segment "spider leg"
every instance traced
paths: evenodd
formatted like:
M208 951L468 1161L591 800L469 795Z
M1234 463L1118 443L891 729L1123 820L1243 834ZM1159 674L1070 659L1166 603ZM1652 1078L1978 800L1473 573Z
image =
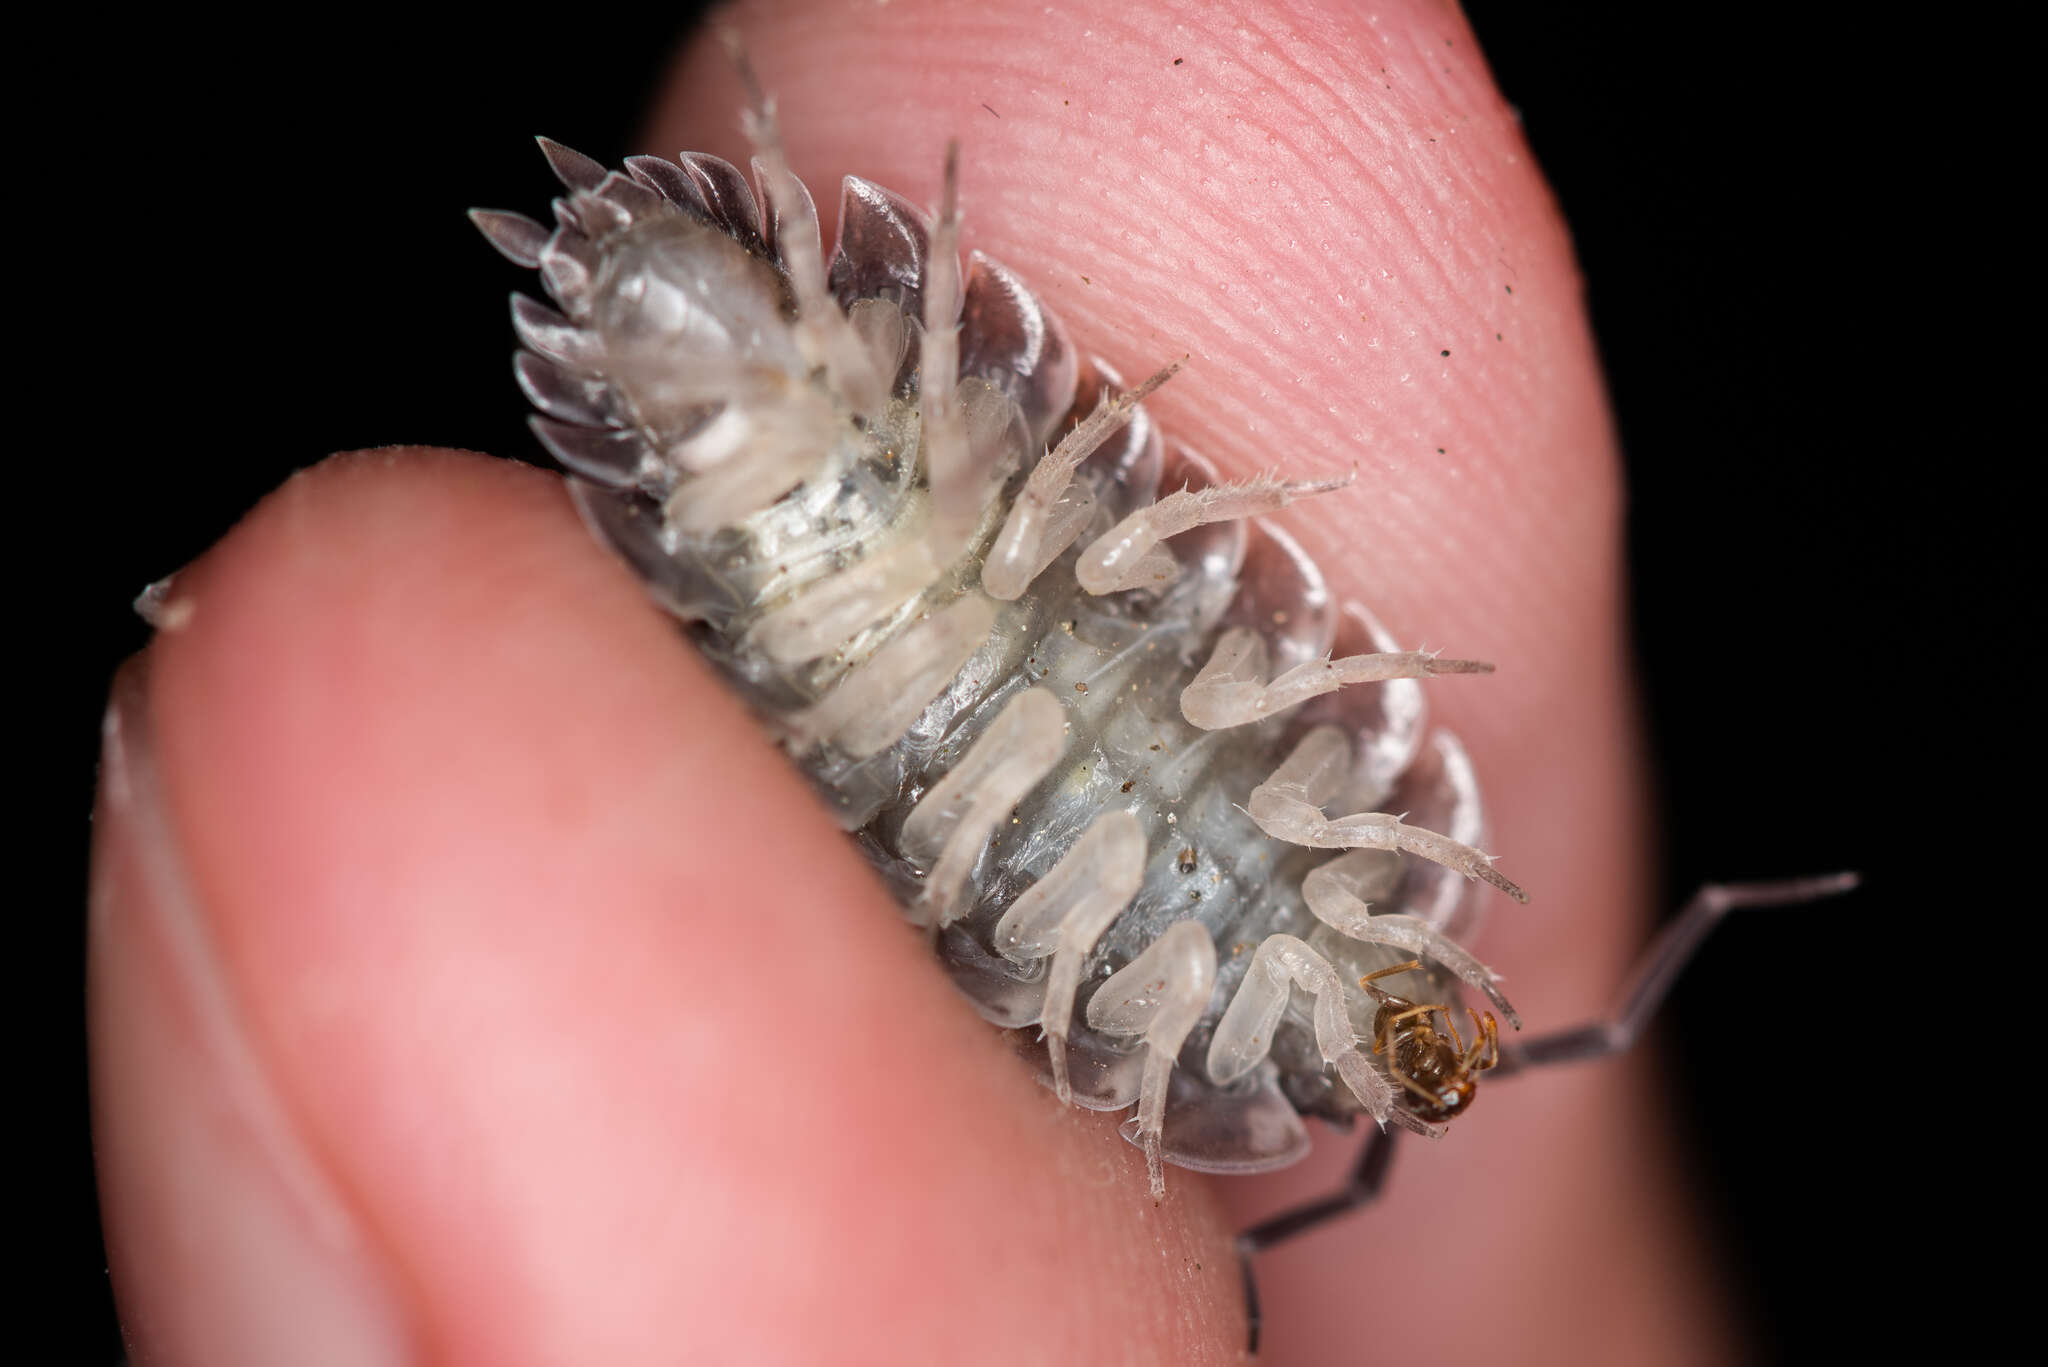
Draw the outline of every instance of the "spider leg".
M1670 990L1671 985L1702 942L1728 912L1743 908L1800 904L1842 894L1857 886L1858 875L1846 873L1823 877L1752 884L1710 884L1701 888L1676 918L1650 944L1637 963L1614 1011L1604 1018L1503 1046L1500 1061L1502 1076L1536 1066L1594 1060L1624 1052L1635 1042Z
M1397 974L1422 967L1422 961L1418 959L1411 959L1365 974L1360 980L1360 985L1364 986L1380 978Z
M1398 1130L1371 1129L1346 1184L1330 1195L1273 1216L1242 1232L1236 1240L1246 1307L1250 1354L1257 1354L1261 1330L1261 1313L1252 1256L1321 1226L1375 1200L1384 1186Z
M1854 874L1769 883L1705 886L1644 952L1612 1016L1502 1048L1494 1028L1485 1030L1487 1047L1502 1075L1545 1064L1591 1060L1621 1052L1634 1042L1699 944L1729 911L1743 908L1799 904L1845 893L1858 885ZM1373 1202L1384 1187L1397 1130L1371 1130L1347 1184L1328 1196L1281 1213L1244 1230L1236 1240L1246 1305L1250 1353L1257 1354L1262 1320L1252 1257ZM1400 969L1367 975L1372 979Z

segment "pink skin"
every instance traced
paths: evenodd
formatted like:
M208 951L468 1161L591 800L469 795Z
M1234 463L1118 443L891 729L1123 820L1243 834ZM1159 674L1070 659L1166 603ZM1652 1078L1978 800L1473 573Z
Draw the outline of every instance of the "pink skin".
M1231 1231L1336 1182L1356 1143L1329 1134L1295 1171L1217 1182L1174 1170L1159 1208L1112 1119L1058 1108L955 995L791 769L576 522L554 479L464 454L412 451L342 457L287 483L178 581L189 614L120 685L102 802L91 947L97 1137L116 1290L141 1363L304 1361L310 1343L347 1362L1235 1362L1243 1335ZM1133 375L1190 352L1154 411L1228 471L1361 472L1353 487L1287 514L1341 592L1367 599L1404 638L1496 661L1498 675L1434 684L1436 716L1463 734L1486 782L1503 869L1536 894L1528 909L1495 897L1485 952L1537 1029L1599 1009L1643 935L1643 804L1620 610L1618 465L1564 227L1460 16L1431 7L1268 6L1248 20L1195 4L1096 5L1054 23L1030 9L901 0L881 8L759 7L738 20L830 227L837 173L855 171L929 202L948 133L962 137L966 238L1033 280L1083 344ZM1262 1258L1270 1362L1722 1359L1732 1345L1679 1189L1645 1060L1494 1086L1439 1145L1408 1144L1378 1209ZM648 146L744 157L726 59L707 41L687 57Z

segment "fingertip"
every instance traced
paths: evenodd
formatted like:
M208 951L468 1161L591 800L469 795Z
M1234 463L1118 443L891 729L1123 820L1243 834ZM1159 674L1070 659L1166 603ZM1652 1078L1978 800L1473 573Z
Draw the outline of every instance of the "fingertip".
M1043 1306L1050 1340L1116 1342L1133 1296L1212 1344L1230 1339L1224 1233L1192 1182L1152 1214L1134 1152L1047 1101L945 984L851 848L744 710L577 523L554 479L454 452L385 452L342 458L298 476L178 581L188 620L153 646L150 694L172 827L265 1073L326 1170L405 1272L428 1340L503 1362L591 1355L658 1359L685 1333L705 1353L814 1352L836 1324L971 1347L978 1328L1018 1301ZM1133 1256L1132 1242L1194 1250L1122 1288L1102 1278L1076 1293L1075 1269ZM1002 1249L1071 1242L1071 1255L1021 1266Z

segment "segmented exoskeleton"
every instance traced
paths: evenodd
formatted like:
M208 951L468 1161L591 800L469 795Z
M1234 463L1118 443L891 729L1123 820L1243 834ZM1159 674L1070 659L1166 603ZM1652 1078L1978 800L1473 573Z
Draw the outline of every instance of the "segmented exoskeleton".
M552 229L513 213L472 215L500 252L538 272L557 308L515 297L518 378L586 517L777 732L986 1019L1013 1030L1062 1099L1097 1109L1137 1108L1123 1132L1146 1152L1155 1195L1166 1163L1212 1172L1262 1172L1307 1152L1303 1114L1439 1133L1481 1069L1608 1053L1631 1040L1678 964L1726 906L1789 891L1708 897L1653 952L1617 1019L1514 1049L1475 1014L1471 1049L1444 1045L1461 983L1520 1029L1491 972L1459 944L1476 922L1473 880L1526 900L1492 865L1472 766L1454 736L1425 728L1421 679L1491 667L1401 648L1362 605L1333 602L1315 565L1265 514L1337 486L1263 477L1226 484L1195 453L1168 446L1140 402L1174 367L1131 389L1102 362L1082 359L1055 318L1016 275L978 253L960 270L953 158L935 220L873 183L844 181L837 246L827 261L810 195L785 164L766 100L749 111L755 185L717 157L631 158L620 173L543 140L565 194ZM1320 1207L1248 1231L1247 1253L1328 1215ZM1386 1149L1373 1144L1337 1209L1376 1190Z

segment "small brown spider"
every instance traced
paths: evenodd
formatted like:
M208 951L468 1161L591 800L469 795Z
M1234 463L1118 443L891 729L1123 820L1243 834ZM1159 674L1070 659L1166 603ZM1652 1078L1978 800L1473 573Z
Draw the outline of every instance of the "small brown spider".
M1476 1074L1495 1067L1500 1060L1496 1020L1490 1012L1483 1015L1467 1006L1476 1035L1468 1050L1459 1034L1448 1006L1416 1003L1379 988L1374 980L1423 967L1417 958L1366 974L1359 983L1379 1004L1373 1024L1373 1053L1387 1055L1389 1074L1415 1098L1406 1109L1425 1122L1439 1125L1465 1111L1476 1093ZM1450 1039L1439 1033L1430 1018L1440 1012Z

